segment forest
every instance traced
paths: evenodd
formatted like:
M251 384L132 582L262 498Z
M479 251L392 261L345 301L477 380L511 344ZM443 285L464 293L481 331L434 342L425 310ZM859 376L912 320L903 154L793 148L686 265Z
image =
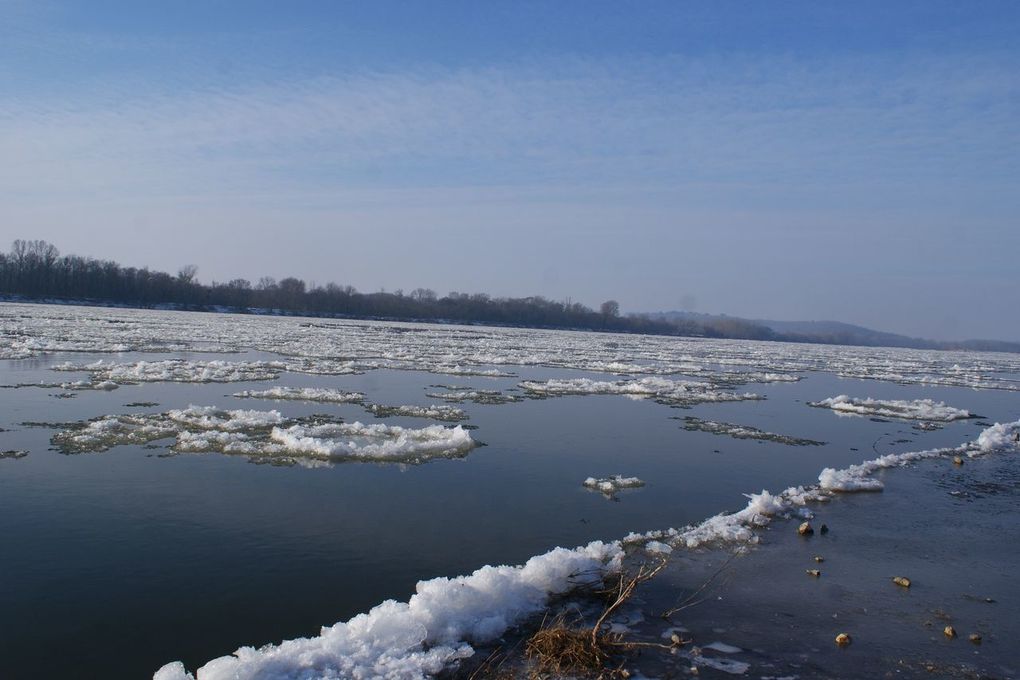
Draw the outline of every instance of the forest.
M206 311L220 311L399 320L441 321L534 327L596 330L691 336L769 338L775 335L770 329L732 319L724 328L693 321L654 320L642 315L621 315L617 301L607 299L597 310L573 301L553 301L540 296L516 298L452 292L442 297L429 288L418 288L406 293L402 291L363 293L348 285L308 286L303 279L261 277L256 283L239 277L226 282L200 283L195 265L182 266L176 274L121 265L117 262L61 253L57 247L44 240L14 240L9 253L0 253L0 293L19 299L62 301Z

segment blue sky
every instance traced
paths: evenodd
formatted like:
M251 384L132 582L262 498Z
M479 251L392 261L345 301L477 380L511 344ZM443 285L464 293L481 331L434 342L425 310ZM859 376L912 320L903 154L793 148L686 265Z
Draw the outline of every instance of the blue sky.
M61 2L0 0L0 238L46 238L64 250L174 271L183 263L196 263L203 281L295 275L320 284L332 280L368 291L416 288L574 299L593 305L613 297L628 311L683 308L755 317L845 320L918 336L1020 338L1020 45L1020 6L1015 3L658 2Z

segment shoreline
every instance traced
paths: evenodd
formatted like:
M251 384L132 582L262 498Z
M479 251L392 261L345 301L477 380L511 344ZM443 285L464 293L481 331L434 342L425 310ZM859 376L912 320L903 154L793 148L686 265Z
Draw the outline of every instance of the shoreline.
M282 677L297 677L312 670L352 675L378 673L383 666L392 677L420 678L448 672L462 660L481 657L478 651L509 635L541 614L550 615L550 603L581 585L591 586L620 571L625 559L634 560L635 551L625 551L624 545L656 555L681 550L716 550L721 544L747 549L769 534L772 516L780 516L774 530L786 529L785 541L804 539L790 528L803 519L820 522L836 508L864 507L872 493L856 494L851 491L875 492L884 488L876 475L920 461L958 468L957 475L978 467L984 459L1002 459L1007 465L1017 448L1020 421L990 426L973 442L953 448L892 454L840 470L825 469L820 476L821 486L791 488L780 494L750 494L748 507L736 513L718 515L690 528L629 535L623 542L605 543L600 541L572 550L559 548L533 558L521 567L483 567L469 576L434 579L418 583L417 593L407 604L388 601L353 619L323 628L321 637L291 640L257 649L244 647L233 655L213 659L192 675L178 662L168 663L157 671L153 680L180 680L259 676L271 668ZM720 671L730 675L744 664L711 663L731 669ZM895 494L880 494L912 507L916 504ZM706 663L699 652L687 669ZM792 571L802 584L809 576L796 569ZM686 658L687 651L670 650L672 657ZM938 532L930 523L921 523L918 528ZM674 633L676 629L658 635L658 642ZM826 485L825 479L838 480L838 486ZM837 542L826 534L816 540ZM742 647L721 641L722 648ZM817 582L827 584L833 579L819 577ZM966 460L965 466L956 465L956 459ZM768 554L751 549L750 555ZM804 677L830 677L823 673Z

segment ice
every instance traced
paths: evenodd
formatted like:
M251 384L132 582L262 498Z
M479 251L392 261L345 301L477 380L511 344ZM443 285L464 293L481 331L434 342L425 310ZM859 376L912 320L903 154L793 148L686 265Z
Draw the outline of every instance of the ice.
M441 374L460 376L493 377L491 378L514 377L516 374L497 369L484 369L468 367L463 367L458 365L450 366L439 365L432 368L430 372Z
M257 649L245 646L231 655L212 660L190 675L179 661L168 664L157 671L153 680L237 680L244 678L266 680L298 680L383 677L393 680L414 680L435 676L451 664L474 653L470 645L491 642L520 621L543 610L551 597L580 587L600 584L605 576L619 570L624 551L618 543L595 542L572 550L557 548L531 559L521 566L485 566L466 576L419 581L415 593L406 604L390 600L350 620L322 628L318 636L291 640Z
M769 441L794 446L818 446L826 444L824 442L778 434L763 431L753 427L700 419L689 416L684 418L684 429L690 431L700 431L718 435L725 435L739 439L749 439L763 441Z
M618 491L625 489L638 488L644 486L645 482L636 477L626 477L619 474L604 478L599 478L589 477L583 481L583 486L592 490L596 490L607 496L612 496Z
M644 545L646 552L655 555L667 555L673 552L673 548L667 544L657 541L650 541Z
M682 381L656 377L647 377L634 380L600 381L587 378L565 379L553 379L545 381L523 381L518 385L531 395L542 396L587 395L619 395L651 398L661 403L673 405L688 405L707 402L754 400L763 398L751 393L740 394L716 390L710 382Z
M348 678L379 677L417 679L435 676L474 652L470 645L493 640L524 619L543 610L551 597L581 585L595 583L620 568L626 544L640 544L653 555L666 556L673 550L723 542L754 543L756 529L766 525L773 516L788 513L809 501L823 500L837 490L821 484L817 487L792 487L777 495L764 491L748 495L747 507L735 513L716 515L694 526L628 535L622 542L594 543L572 550L558 548L533 558L521 567L485 566L468 576L421 581L408 603L388 601L344 623L323 628L319 636L292 640L258 649L243 647L230 656L212 660L191 676L180 662L169 663L154 674L154 680L204 680ZM975 455L1019 447L1020 421L995 425L983 431L976 441L958 447L884 456L841 471L824 471L861 482L876 470L926 459L964 453ZM694 663L732 674L745 674L751 667L745 662L695 654ZM705 647L726 654L742 651L721 642Z
M201 407L192 405L185 409L168 411L167 415L169 419L183 425L203 429L214 429L229 432L273 427L286 422L283 416L279 411L235 410L224 411L213 407Z
M706 666L733 675L743 675L751 668L749 663L724 658L714 657L697 656L693 660L696 664Z
M460 426L449 428L437 425L416 429L378 424L366 425L357 422L350 424L329 424L313 426L293 425L287 428L274 428L271 434L271 440L281 445L286 452L328 460L351 459L399 460L410 462L419 462L437 457L448 457L465 453L476 446L469 433Z
M708 544L757 541L754 529L767 525L773 516L789 514L809 502L823 502L837 492L878 491L883 489L882 481L871 477L875 472L928 459L953 457L957 455L978 456L996 451L1020 449L1020 420L1006 424L996 424L984 430L975 441L954 447L890 454L841 469L826 468L820 473L818 486L808 487L791 487L779 494L773 494L765 490L757 494L748 494L748 506L738 512L713 516L696 525L686 527L630 534L623 539L625 544L642 544L652 541L664 542L674 547L696 548Z
M247 398L277 400L290 400L329 403L362 403L366 396L360 392L351 392L326 388L292 387L274 387L264 390L247 390L234 393L233 396L237 398Z
M421 428L408 428L375 424L325 422L315 419L311 422L288 419L278 411L224 410L213 407L192 405L185 409L171 410L164 413L109 416L74 425L55 434L52 443L65 454L104 451L119 445L141 445L161 439L174 438L174 451L193 453L215 452L245 455L258 462L273 462L283 464L301 463L308 460L329 462L352 460L422 463L435 458L464 456L476 445L469 432L459 426L450 428L437 425Z
M100 361L89 364L77 365L68 362L54 366L52 370L91 373L93 382L110 381L120 384L151 382L240 382L276 379L284 364L277 362L192 361L180 359L158 361L141 361L130 363L117 363Z
M403 405L391 406L376 404L367 404L366 409L376 417L381 418L396 416L424 418L449 422L455 422L465 420L469 417L462 409L447 405L433 405L425 406Z
M520 396L503 393L497 390L486 390L452 387L446 387L444 391L434 391L426 393L427 398L440 399L448 402L457 403L471 402L481 404L495 405L518 402L522 400Z
M2 303L0 307L0 360L22 358L57 352L208 352L233 353L253 349L279 355L279 364L261 369L337 376L385 368L488 375L513 372L490 367L534 366L622 375L665 376L679 374L712 384L714 392L739 384L797 380L804 372L819 371L842 376L917 385L945 385L1015 391L1020 389L1020 355L1005 353L954 352L634 335L607 335L603 333L364 321L353 321L229 314L197 314L184 312Z
M815 402L809 402L811 406L832 409L839 414L870 415L902 419L947 422L955 420L971 418L972 414L965 410L948 406L942 402L937 402L930 399L906 400L878 400L870 398L852 398L845 394Z

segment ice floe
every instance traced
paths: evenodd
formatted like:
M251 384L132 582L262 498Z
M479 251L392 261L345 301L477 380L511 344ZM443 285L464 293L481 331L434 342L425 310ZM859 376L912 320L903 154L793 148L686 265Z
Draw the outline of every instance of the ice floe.
M106 309L70 306L0 303L0 361L61 352L203 352L234 353L253 350L275 354L281 363L277 370L324 375L342 375L386 368L496 377L514 371L495 367L536 366L620 375L694 376L721 389L746 383L792 381L813 370L842 376L917 385L941 385L1016 391L1020 388L1020 355L1005 353L956 352L634 335L608 335L604 333L386 322L331 320L232 314L199 314L158 310Z
M772 442L794 446L818 446L826 444L824 442L778 434L765 431L752 427L702 419L695 417L689 416L684 418L684 429L690 431L699 431L719 435L724 435L739 439L748 439Z
M833 409L837 414L868 415L901 419L946 422L974 417L969 411L949 406L942 402L938 402L931 399L905 400L879 400L871 398L854 398L847 395L840 395L815 402L809 402L811 406Z
M552 379L544 381L523 381L518 386L533 396L600 395L620 395L641 398L650 398L661 403L679 406L685 406L706 402L724 402L763 399L759 396L751 393L741 394L716 390L712 383L695 381L675 380L658 377L648 377L634 380L602 381L586 378L564 379Z
M394 416L424 418L449 422L465 421L469 417L464 410L450 405L430 405L426 406L404 405L395 405L367 404L365 408L377 418L384 418Z
M129 363L119 363L100 361L88 364L61 363L52 368L57 371L90 372L94 383L109 381L120 384L151 382L187 382L191 383L259 381L276 379L285 365L279 362L230 362L218 360L210 361L192 361L179 359L157 361L140 361Z
M620 490L643 487L646 482L636 477L626 477L618 474L603 478L599 478L589 477L584 480L583 486L589 489L598 491L610 497Z
M432 426L416 428L372 424L331 422L318 416L302 419L287 419L279 411L224 410L206 406L191 406L186 409L172 410L165 413L113 415L67 426L52 437L52 444L64 453L100 452L121 445L139 445L173 437L172 449L179 452L215 452L244 455L257 462L292 464L307 461L390 461L420 464L434 458L463 456L476 445L469 432L461 427Z
M489 390L450 386L433 386L443 389L426 392L427 397L454 403L460 403L469 402L481 404L496 405L511 403L522 401L522 396L504 393L498 390Z
M247 398L273 400L289 400L328 403L360 403L364 401L365 397L364 393L324 388L296 387L284 387L280 386L262 390L248 390L237 392L232 395L237 398Z

